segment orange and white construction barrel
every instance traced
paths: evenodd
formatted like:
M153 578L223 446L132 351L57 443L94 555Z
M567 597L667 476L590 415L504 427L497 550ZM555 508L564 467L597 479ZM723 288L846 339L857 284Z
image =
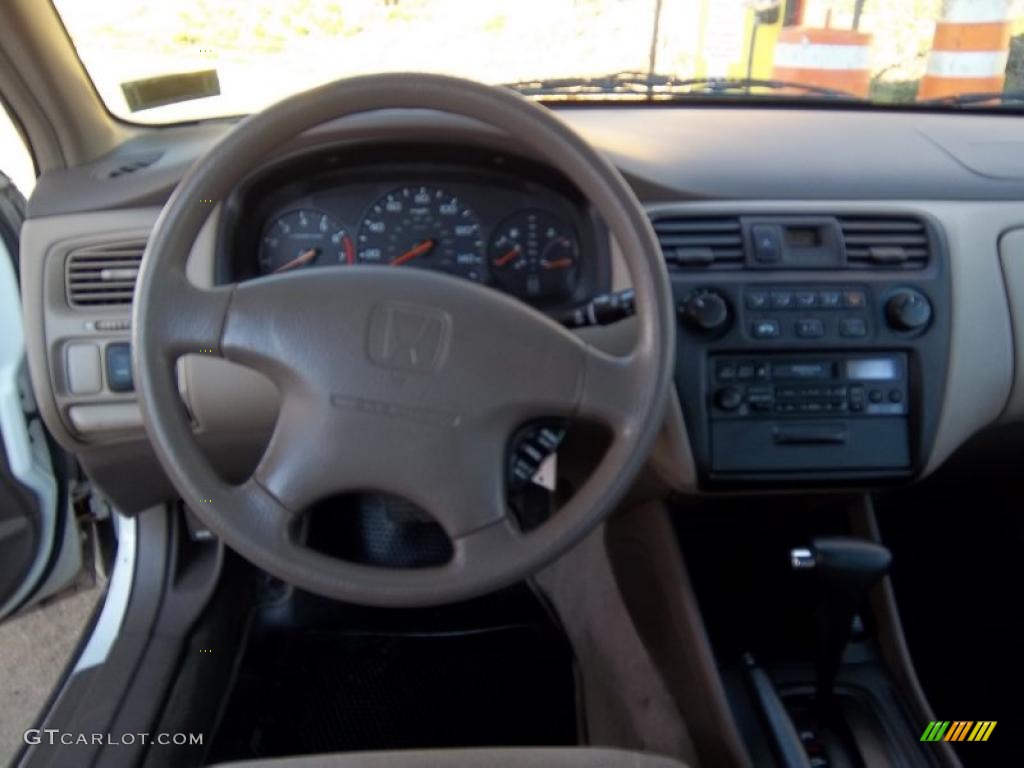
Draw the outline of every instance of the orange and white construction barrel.
M1003 89L1011 35L1010 6L1008 0L944 0L942 18L937 24L926 73L919 86L918 100L931 99L966 93L999 92Z
M774 53L773 78L841 91L860 97L868 97L870 85L870 50L872 39L870 34L845 29L800 27L785 27L780 30Z

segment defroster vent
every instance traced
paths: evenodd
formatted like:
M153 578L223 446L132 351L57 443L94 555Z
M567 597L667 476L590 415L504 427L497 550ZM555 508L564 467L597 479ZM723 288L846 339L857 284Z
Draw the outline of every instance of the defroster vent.
M66 291L69 304L74 307L85 307L131 305L136 282L146 242L142 240L129 240L120 242L99 244L75 249L68 254L65 267Z

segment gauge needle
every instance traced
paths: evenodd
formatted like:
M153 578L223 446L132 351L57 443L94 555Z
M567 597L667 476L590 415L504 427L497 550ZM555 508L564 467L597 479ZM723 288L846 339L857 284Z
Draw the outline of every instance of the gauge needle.
M281 273L309 263L315 259L318 254L318 249L314 248L310 248L300 253L298 257L282 265L273 271L276 273Z
M408 262L415 258L428 252L435 246L435 240L431 239L427 239L420 243L401 255L391 260L390 266L399 266Z
M542 260L540 265L545 269L562 269L570 267L572 264L572 258L563 258L552 261Z
M517 246L498 258L493 262L495 266L502 267L515 259L521 254L521 250L519 246Z

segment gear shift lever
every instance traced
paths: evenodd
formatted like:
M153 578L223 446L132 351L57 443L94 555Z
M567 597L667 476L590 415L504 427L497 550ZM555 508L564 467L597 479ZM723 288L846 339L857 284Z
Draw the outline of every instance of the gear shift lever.
M859 539L839 537L824 537L812 540L811 547L790 550L791 563L794 570L814 569L817 577L817 682L816 700L819 708L826 709L831 704L835 681L845 648L850 639L853 620L858 610L865 601L869 591L888 571L892 558L891 553L883 546Z

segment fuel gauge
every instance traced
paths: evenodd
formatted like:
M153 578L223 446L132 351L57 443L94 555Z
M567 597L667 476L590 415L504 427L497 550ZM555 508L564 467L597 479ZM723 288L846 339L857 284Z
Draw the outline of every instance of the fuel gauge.
M517 212L502 222L492 236L488 253L489 267L495 280L504 290L528 300L539 301L555 301L567 298L574 290L579 260L579 244L574 229L552 213L541 210L530 209Z

